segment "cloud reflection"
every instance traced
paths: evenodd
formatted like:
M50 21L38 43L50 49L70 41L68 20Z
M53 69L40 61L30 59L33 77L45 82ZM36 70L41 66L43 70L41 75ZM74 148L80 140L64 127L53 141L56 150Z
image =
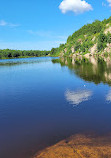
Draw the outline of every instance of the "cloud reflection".
M106 97L106 101L111 102L111 90L110 90Z
M71 104L72 104L76 106L85 101L89 100L89 97L92 96L92 92L88 90L83 90L73 91L67 90L65 93L66 100Z

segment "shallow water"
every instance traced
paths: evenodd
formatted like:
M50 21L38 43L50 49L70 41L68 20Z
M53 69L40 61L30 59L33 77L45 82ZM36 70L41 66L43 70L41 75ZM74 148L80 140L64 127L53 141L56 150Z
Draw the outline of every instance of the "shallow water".
M110 62L105 61L103 62L100 61L96 63L94 61L77 63L71 60L66 59L62 59L58 61L52 59L55 58L45 57L39 58L18 59L4 60L0 60L0 158L29 158L37 152L45 147L55 143L73 134L87 132L95 132L99 134L106 134L111 132L111 90L110 86L111 78L110 79L111 69Z

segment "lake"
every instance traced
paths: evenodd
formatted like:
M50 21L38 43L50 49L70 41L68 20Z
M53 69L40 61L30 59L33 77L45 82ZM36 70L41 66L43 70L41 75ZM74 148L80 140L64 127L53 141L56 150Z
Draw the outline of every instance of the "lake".
M60 58L62 59L47 57L38 57L40 58L17 59L0 60L0 158L31 158L34 154L40 150L74 134L88 132L94 132L99 135L111 133L111 66L111 62L110 58L103 58L98 59L96 58L84 59Z

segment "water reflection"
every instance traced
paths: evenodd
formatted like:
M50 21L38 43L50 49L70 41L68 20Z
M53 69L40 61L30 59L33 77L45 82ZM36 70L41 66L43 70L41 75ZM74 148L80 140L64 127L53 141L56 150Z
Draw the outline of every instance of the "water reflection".
M109 85L111 85L111 57L106 57L108 58L104 57L90 56L86 57L80 56L78 57L66 58L62 58L51 61L54 63L56 63L56 62L61 64L61 66L65 66L67 65L71 73L75 73L78 76L86 81L90 81L95 83L96 84L102 83L100 82L107 83Z
M111 100L111 90L110 90L106 97L106 102L107 100L110 104Z
M52 59L57 59L57 56L56 58L52 57L54 58L50 57L34 57L30 58L23 58L9 59L0 59L0 66L11 66L23 64L33 64L38 63L36 64L44 62L48 62Z
M67 90L65 94L66 99L69 103L74 105L75 106L76 106L85 101L90 100L88 99L92 96L92 92L88 90L81 90L73 91Z

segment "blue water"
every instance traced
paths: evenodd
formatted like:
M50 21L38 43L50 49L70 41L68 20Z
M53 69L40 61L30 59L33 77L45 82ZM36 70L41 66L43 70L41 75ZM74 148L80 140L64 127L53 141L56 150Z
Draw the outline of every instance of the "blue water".
M110 86L106 83L95 84L94 82L85 81L78 75L74 73L66 66L62 67L59 63L54 64L51 60L54 58L46 57L42 57L40 58L16 59L5 60L1 60L0 71L0 158L29 158L37 152L45 147L53 144L73 134L93 131L99 134L106 133L111 133L111 128L111 90Z

